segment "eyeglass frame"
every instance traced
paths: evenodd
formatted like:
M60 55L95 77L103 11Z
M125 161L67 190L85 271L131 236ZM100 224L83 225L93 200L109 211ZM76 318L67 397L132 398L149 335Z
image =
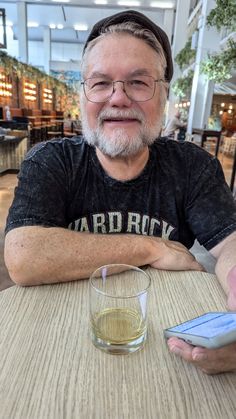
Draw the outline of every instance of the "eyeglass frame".
M154 97L156 90L156 83L160 82L164 82L165 84L165 80L163 79L154 79L154 77L153 76L145 75L147 77L151 77L149 78L153 79L154 84L154 88L152 96L148 99L142 100L138 100L138 101L131 98L130 98L125 89L125 83L129 81L130 80L118 80L112 81L111 79L110 83L112 84L112 92L111 94L106 100L102 101L93 101L88 98L85 89L85 84L87 80L99 78L100 77L91 77L84 80L79 83L83 86L83 89L85 96L89 102L94 103L104 103L108 102L111 98L115 91L114 86L115 83L122 83L123 85L123 90L128 98L133 102L137 103L142 102L140 103L145 102L150 100Z

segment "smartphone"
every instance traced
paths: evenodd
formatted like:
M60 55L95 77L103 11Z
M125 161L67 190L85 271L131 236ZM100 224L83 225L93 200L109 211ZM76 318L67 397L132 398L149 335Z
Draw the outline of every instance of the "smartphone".
M235 341L236 341L236 312L208 312L198 317L164 330L164 336L167 338L174 336L182 339L195 346L200 346L208 348L219 348Z

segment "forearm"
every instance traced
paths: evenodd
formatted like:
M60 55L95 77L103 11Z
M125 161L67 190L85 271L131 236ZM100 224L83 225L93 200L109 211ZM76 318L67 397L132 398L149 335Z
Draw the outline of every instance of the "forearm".
M11 277L13 281L21 285L35 285L45 283L63 282L83 278L88 278L93 270L100 266L110 263L119 263L130 264L138 266L151 263L152 254L150 242L147 237L134 235L98 235L86 233L80 233L60 228L26 227L22 227L11 231L7 234L5 242L5 261Z

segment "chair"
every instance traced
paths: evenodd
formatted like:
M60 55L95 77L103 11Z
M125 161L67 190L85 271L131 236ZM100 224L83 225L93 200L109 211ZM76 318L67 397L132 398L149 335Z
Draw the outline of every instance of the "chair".
M222 150L223 155L225 154L230 156L234 156L236 144L236 137L232 136L233 137L224 137L221 152Z

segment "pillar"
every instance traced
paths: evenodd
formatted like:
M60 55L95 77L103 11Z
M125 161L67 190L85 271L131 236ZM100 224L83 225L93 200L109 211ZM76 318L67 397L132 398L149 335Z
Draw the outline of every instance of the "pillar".
M43 32L43 40L44 58L44 69L47 74L50 74L50 70L51 52L51 29L48 27L44 27Z
M191 96L191 103L189 111L188 126L187 131L191 134L193 128L203 129L207 128L208 119L210 115L212 100L214 89L214 82L207 80L206 76L200 73L200 69L201 61L204 61L207 57L208 53L216 52L219 50L220 38L220 34L215 27L206 27L206 21L207 17L212 9L216 7L216 4L214 0L203 0L201 13L198 24L198 28L199 32L194 73Z
M22 2L17 2L17 6L18 26L18 42L19 60L25 63L28 63L28 42L27 21L27 5L24 1Z
M184 0L184 8L183 5L183 1L179 0L177 2L175 21L174 34L173 40L172 51L173 63L175 57L182 48L184 48L188 38L187 35L188 22L190 6L191 0ZM171 85L170 87L169 98L167 114L167 119L171 118L175 114L176 110L174 106L176 99L175 95L171 90ZM174 73L172 83L178 78L182 76L182 72L176 63L174 63Z

